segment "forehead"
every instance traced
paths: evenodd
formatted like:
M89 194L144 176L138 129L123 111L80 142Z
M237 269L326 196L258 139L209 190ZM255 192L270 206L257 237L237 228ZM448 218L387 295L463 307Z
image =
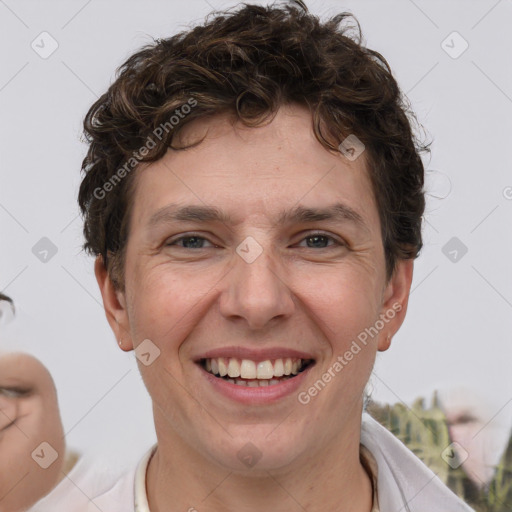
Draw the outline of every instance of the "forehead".
M0 386L13 385L29 385L33 386L37 383L46 383L51 381L50 374L44 365L37 359L29 354L19 352L13 353L2 352L0 355Z
M209 221L213 217L235 224L240 223L249 215L264 214L276 224L307 218L321 220L322 215L340 215L357 222L378 223L378 216L364 154L352 162L339 152L326 149L316 138L313 129L311 113L303 107L294 105L281 108L271 122L257 127L248 127L235 122L226 114L197 120L184 127L177 143L184 146L201 141L196 146L181 150L170 150L162 159L136 171L135 182L133 221L153 221L159 213L171 204L203 206L203 211L187 212Z

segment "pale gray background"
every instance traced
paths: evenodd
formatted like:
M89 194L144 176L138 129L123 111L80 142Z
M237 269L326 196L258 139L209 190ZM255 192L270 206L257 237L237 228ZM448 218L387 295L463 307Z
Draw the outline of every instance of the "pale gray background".
M133 463L154 441L151 407L132 354L121 353L106 322L93 272L93 259L81 253L82 233L76 198L80 179L79 168L87 147L80 142L81 122L89 106L112 82L115 69L135 50L155 37L166 37L203 18L213 8L232 7L236 2L216 0L160 1L46 1L0 0L1 65L0 70L0 288L16 299L17 317L1 329L0 350L29 350L47 365L56 380L69 445L90 453L113 454L121 463ZM512 151L512 73L510 64L512 9L511 0L459 1L361 1L309 0L310 11L323 17L347 9L358 17L368 46L383 53L433 141L428 182L430 193L424 233L425 248L416 265L408 318L389 351L378 356L373 383L376 400L411 403L417 396L431 397L433 390L462 385L470 389L466 396L481 396L490 404L489 427L512 425L511 333L512 313ZM47 59L42 59L30 46L43 30L49 32L60 47ZM469 48L455 60L446 53L440 44L455 30L469 43ZM31 251L42 237L48 237L59 251L44 264ZM455 236L469 249L455 264L441 250ZM454 53L463 43L454 36L447 40Z

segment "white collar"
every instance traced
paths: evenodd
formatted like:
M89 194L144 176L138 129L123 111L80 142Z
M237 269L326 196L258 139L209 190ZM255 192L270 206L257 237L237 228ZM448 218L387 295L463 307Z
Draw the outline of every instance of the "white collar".
M148 450L140 461L136 469L134 485L134 498L135 512L150 512L147 494L146 479L149 463L157 448L157 443L152 448ZM376 487L377 483L377 468L375 464L375 460L370 452L362 445L360 445L362 451L361 455L365 458L366 464L370 466L370 471L372 472L373 502L373 507L371 512L379 512L378 504L377 489Z
M150 512L147 496L146 481L147 468L152 457L157 447L156 443L144 456L139 463L136 470L134 488L135 512Z
M427 510L450 510L450 512L475 512L459 498L411 451L396 437L366 412L362 418L361 441L371 452L378 466L378 489L379 505L382 511L393 510L403 510L409 512L421 512Z
M434 473L409 450L405 445L367 413L364 412L362 419L361 442L369 451L376 464L378 475L377 479L378 493L378 510L402 510L417 512L424 510L445 510L449 509L454 512L474 512L471 508L463 502L436 477ZM135 512L150 512L147 496L146 483L146 475L149 462L157 447L156 443L144 456L136 469L134 490L135 496Z

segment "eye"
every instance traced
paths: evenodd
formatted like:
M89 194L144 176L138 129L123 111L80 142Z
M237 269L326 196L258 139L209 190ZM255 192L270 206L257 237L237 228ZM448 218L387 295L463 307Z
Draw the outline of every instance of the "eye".
M179 237L166 243L166 246L175 246L187 249L205 249L204 242L211 244L214 247L218 247L207 239L197 234L191 233L180 237ZM302 239L302 241L307 240L311 240L313 245L306 248L318 248L322 249L336 246L341 247L346 245L345 243L332 236L322 232L314 232L316 233L311 233ZM325 246L325 241L331 241L334 243L329 246Z
M2 395L6 397L7 398L19 398L25 396L29 394L31 390L30 389L12 388L6 388L0 387L0 395Z
M205 241L211 244L207 239L196 234L191 233L185 236L182 236L166 243L166 246L176 246L184 248L203 249L202 244ZM183 242L184 245L178 245L177 246L178 242ZM211 245L215 246L214 244Z
M345 243L331 236L321 232L314 232L316 233L311 233L306 236L301 240L311 240L313 245L307 248L319 248L321 249L326 248L333 247L333 245L329 246L325 246L322 240L326 241L330 240L334 242L334 246L345 246Z

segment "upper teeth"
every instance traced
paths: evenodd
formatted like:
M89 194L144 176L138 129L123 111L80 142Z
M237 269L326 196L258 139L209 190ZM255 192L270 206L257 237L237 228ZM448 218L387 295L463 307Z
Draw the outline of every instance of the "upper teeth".
M277 359L273 361L269 360L258 362L252 360L244 359L240 360L235 358L213 358L205 360L205 366L206 370L221 377L228 376L232 378L240 377L247 379L271 379L274 377L280 377L291 374L296 375L305 363L305 360L293 358Z

